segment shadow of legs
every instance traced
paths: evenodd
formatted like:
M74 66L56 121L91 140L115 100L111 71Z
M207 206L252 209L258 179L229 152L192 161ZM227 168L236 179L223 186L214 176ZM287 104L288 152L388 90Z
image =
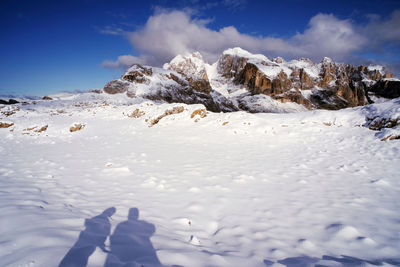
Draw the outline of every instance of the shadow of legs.
M74 245L68 252L62 260L59 265L59 267L83 267L87 265L90 255L95 251L96 247L99 247L105 251L105 247L104 243L111 230L111 225L109 221L109 217L110 217L115 213L116 209L112 207L105 210L101 214L89 219L85 219L85 229L81 232L77 241Z

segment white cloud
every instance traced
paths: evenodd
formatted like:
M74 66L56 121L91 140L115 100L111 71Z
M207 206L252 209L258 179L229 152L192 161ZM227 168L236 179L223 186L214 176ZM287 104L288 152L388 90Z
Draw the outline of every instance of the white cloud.
M336 60L343 60L354 52L358 50L365 45L367 41L365 37L360 34L349 20L341 20L332 15L319 14L311 18L307 29L301 34L297 34L289 41L294 45L301 49L300 54L313 58L321 58L324 56L328 56L333 58Z
M121 56L115 61L106 61L102 65L112 67L124 67L132 62L160 66L178 54L186 52L199 51L208 62L215 62L224 49L238 46L255 53L262 53L269 57L281 56L288 59L302 57L308 57L318 62L322 57L327 56L339 61L349 58L356 52L360 51L370 44L368 36L380 32L381 39L398 42L400 39L399 28L400 11L395 11L388 21L373 20L365 27L356 26L352 21L340 19L331 14L319 14L311 18L307 27L303 32L296 34L288 39L267 37L258 37L239 32L234 26L225 27L218 30L213 30L207 27L208 20L197 20L192 17L193 13L174 10L159 10L149 18L143 27L134 32L126 33L126 36L139 55L138 57L128 56ZM381 43L377 42L374 46L378 47Z
M111 26L107 26L105 27L97 30L102 34L109 35L124 35L126 33L123 29L116 27Z
M121 57L120 55L116 61L107 60L102 63L102 66L105 67L114 68L118 68L125 69L135 63L140 64L146 64L146 60L142 59L144 58L137 57L130 55L122 55Z

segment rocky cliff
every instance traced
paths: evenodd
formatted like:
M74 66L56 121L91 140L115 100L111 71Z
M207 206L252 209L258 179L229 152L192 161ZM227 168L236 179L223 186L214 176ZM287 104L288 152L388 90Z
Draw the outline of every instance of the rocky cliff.
M148 67L135 64L118 80L112 81L106 84L104 91L111 94L120 93L125 93L130 97L139 97L170 102L197 103L204 104L209 110L226 112L240 110L245 110L251 112L280 112L320 108L325 109L340 109L348 107L361 106L372 102L371 94L375 96L389 98L399 97L400 81L395 78L381 66L355 66L348 64L334 62L329 58L325 58L319 63L315 63L308 59L303 58L287 62L281 58L269 59L263 55L250 53L240 48L234 48L224 51L217 62L211 65L205 63L201 55L197 52L191 54L179 55L161 68Z

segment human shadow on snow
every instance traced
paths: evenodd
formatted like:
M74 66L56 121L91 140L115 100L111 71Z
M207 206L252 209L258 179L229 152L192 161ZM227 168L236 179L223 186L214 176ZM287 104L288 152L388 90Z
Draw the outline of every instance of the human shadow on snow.
M67 253L60 263L58 267L83 267L87 266L89 257L93 254L97 246L108 254L105 262L104 267L137 267L146 266L159 267L163 266L157 257L156 252L149 238L155 233L155 225L139 219L139 210L136 208L130 208L127 220L118 224L110 238L110 247L108 251L105 246L105 242L111 231L111 224L109 219L117 210L113 207L107 209L101 214L89 219L85 219L85 229L81 232L77 241Z
M104 267L118 267L162 266L156 254L156 252L149 238L155 233L155 226L152 224L142 220L139 220L139 210L136 208L130 208L127 220L118 224L110 238L110 251L108 254Z
M87 265L89 257L91 256L97 247L101 248L104 251L106 251L105 246L105 241L110 233L111 229L111 225L109 219L115 212L117 210L113 207L104 210L101 214L89 219L85 219L85 229L81 232L77 241L71 249L67 253L60 263L58 267L83 267Z

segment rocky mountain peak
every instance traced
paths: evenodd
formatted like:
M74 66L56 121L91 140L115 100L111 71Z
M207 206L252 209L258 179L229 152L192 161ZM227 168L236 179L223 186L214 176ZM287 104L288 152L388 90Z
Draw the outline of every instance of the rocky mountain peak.
M281 57L275 57L277 58L273 58L272 61L276 63L281 64L287 62Z
M206 69L205 64L201 55L198 51L191 54L187 53L183 55L179 55L172 59L170 63L164 64L163 68L169 70L173 70L187 78L190 85L200 92L210 93L211 87L208 78Z
M313 65L315 64L311 59L307 58L300 58L298 61L307 63Z
M333 63L333 60L332 59L328 57L324 57L321 62L323 64L328 64Z
M216 63L210 65L204 62L200 52L186 53L175 57L161 69L152 67L135 64L127 70L121 79L108 83L103 90L108 93L126 93L131 97L143 97L170 102L202 103L211 111L221 111L246 110L252 112L268 112L281 109L270 109L271 104L276 107L290 103L297 106L296 110L320 108L327 109L338 109L363 105L370 103L372 99L369 94L388 97L398 95L400 81L396 79L384 82L393 76L381 66L374 65L357 67L349 64L335 63L331 58L325 57L318 65L305 57L297 60L286 61L280 57L270 60L265 55L253 54L243 49L236 47L224 51Z
M167 69L173 70L188 77L193 77L191 78L199 79L204 78L204 75L207 75L205 68L205 63L202 56L198 51L193 53L187 53L183 55L178 55L174 58L168 63L164 64L163 68L169 70Z

